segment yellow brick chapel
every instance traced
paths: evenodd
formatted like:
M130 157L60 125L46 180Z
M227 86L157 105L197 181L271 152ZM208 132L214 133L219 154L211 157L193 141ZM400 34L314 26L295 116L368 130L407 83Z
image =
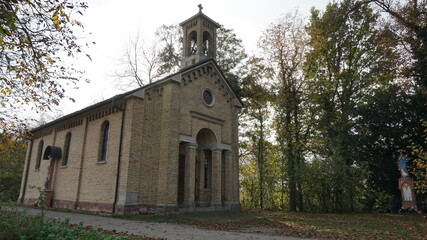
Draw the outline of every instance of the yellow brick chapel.
M183 30L183 54L182 67L177 73L145 86L116 96L65 116L32 130L32 138L29 142L19 198L17 202L29 205L37 201L40 192L31 186L40 186L46 194L46 205L59 208L83 210L121 214L131 214L149 212L212 210L240 210L239 197L238 164L238 112L242 106L214 59L216 54L216 31L219 25L204 14L201 9L198 13L180 24Z

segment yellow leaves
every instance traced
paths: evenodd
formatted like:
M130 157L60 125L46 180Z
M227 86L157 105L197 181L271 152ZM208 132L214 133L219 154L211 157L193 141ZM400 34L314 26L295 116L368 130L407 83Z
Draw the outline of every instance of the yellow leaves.
M13 94L12 93L11 89L7 88L3 88L5 89L1 89L0 92L2 94L5 96L9 94Z
M67 15L64 13L62 13L61 16L65 17L67 22L71 21L70 20L68 16L69 15Z
M53 62L54 64L54 61L51 57L47 56L45 58L48 62L52 64Z
M68 15L64 11L65 7L61 4L57 6L57 7L51 18L52 21L56 30L60 31L62 30L61 25L62 24L64 24L64 22L70 22L70 19Z
M57 30L60 30L60 25L61 21L60 23L58 12L54 12L54 13L51 19L52 19L54 26Z

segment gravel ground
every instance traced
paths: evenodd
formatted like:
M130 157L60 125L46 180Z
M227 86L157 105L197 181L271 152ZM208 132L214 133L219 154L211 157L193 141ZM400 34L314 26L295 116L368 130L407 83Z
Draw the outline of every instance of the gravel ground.
M77 224L82 221L87 226L92 226L101 228L107 230L113 230L120 232L155 238L162 238L172 240L202 239L205 240L210 239L229 240L240 239L263 240L270 239L293 240L304 240L301 238L297 238L278 236L273 236L274 232L272 229L248 229L244 232L221 231L201 229L193 226L165 223L138 221L120 219L96 215L90 215L66 212L52 211L46 211L46 216L50 218L59 219L69 218L70 223ZM40 213L39 209L20 207L13 207L13 209L28 212L26 213L34 215ZM2 209L7 210L12 209L12 207L6 206L2 206Z

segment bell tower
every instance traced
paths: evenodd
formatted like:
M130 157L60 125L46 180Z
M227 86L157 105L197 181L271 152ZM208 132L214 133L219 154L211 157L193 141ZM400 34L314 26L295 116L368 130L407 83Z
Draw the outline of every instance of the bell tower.
M182 28L183 32L183 58L181 68L184 68L192 65L205 59L214 58L216 57L216 41L217 35L216 31L221 26L201 12L203 8L201 4L198 4L199 12L195 15L179 24Z

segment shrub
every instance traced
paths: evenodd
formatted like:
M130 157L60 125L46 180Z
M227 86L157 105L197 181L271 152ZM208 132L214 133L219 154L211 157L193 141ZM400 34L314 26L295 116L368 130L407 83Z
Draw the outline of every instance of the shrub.
M31 216L24 213L13 211L0 211L0 239L17 240L61 240L76 240L74 239L83 240L126 240L131 238L124 236L110 235L100 232L95 228L86 229L82 222L73 226L70 224L68 219L60 221L56 220L45 220L41 219L41 216Z

